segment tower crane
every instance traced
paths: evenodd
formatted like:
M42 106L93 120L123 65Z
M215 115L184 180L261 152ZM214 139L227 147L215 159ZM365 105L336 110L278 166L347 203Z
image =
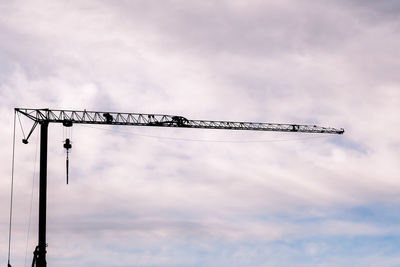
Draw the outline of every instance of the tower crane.
M50 123L60 123L66 127L70 127L74 124L100 124L107 125L169 127L204 129L239 130L262 131L289 132L310 133L335 134L344 134L344 128L339 129L328 127L324 127L313 125L289 124L227 121L199 120L194 120L188 119L182 116L173 115L155 114L130 113L112 112L88 111L41 109L15 108L16 113L24 115L33 121L33 125L26 138L21 141L26 145L30 136L38 125L40 125L40 160L39 183L39 213L38 244L34 251L34 257L32 262L32 266L41 267L46 267L46 220L47 186L47 163L48 127ZM68 150L72 147L68 138L63 146Z

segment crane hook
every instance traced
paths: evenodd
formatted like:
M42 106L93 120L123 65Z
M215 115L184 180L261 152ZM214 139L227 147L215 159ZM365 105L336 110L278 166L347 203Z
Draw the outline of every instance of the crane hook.
M66 139L63 146L66 150L67 154L66 161L66 184L68 184L69 180L69 151L72 147L71 143L69 138L66 138Z

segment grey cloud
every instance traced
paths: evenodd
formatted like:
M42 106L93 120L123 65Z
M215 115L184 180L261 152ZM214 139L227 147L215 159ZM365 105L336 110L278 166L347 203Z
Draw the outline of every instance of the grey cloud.
M357 0L353 0L349 1L338 1L345 6L349 6L354 9L360 11L359 13L375 22L383 22L389 20L395 20L399 18L400 12L400 6L399 2L395 0L380 1L366 0L368 1Z

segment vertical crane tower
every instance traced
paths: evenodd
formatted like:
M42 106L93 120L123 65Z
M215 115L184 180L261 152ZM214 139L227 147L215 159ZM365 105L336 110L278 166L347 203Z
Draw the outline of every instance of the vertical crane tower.
M247 122L225 121L199 120L190 120L182 116L155 114L127 113L113 112L87 111L39 109L15 108L15 112L24 115L33 121L33 125L28 135L22 142L26 145L30 136L38 125L40 125L40 163L39 186L39 213L38 244L34 251L34 256L32 266L41 267L46 267L46 217L47 195L47 163L48 127L50 123L60 123L66 127L70 127L74 124L97 124L110 125L133 126L171 127L184 128L212 129L231 130L269 131L284 132L314 133L333 134L344 134L344 129L339 129L328 127L322 127L314 125L287 124L271 123ZM64 146L67 150L70 148L69 138L68 141Z

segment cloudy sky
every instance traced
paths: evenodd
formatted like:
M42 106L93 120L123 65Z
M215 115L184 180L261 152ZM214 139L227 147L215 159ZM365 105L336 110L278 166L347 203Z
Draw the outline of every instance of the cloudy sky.
M266 266L400 266L400 77L400 3L396 1L305 1L300 0L264 1L223 0L219 1L113 1L107 0L37 1L0 1L0 136L1 140L0 195L1 262L6 265L7 257L14 107L178 114L190 119L227 120L308 124L346 128L344 136L281 133L153 128L73 126L70 132L53 123L49 128L48 211L48 247L47 260L49 266L194 266ZM11 258L12 266L30 266L37 240L38 194L38 130L31 135L29 146L19 142L30 129L32 122L21 116L22 129L17 119ZM67 136L74 142L70 159L70 185L65 184L65 153L61 144Z

